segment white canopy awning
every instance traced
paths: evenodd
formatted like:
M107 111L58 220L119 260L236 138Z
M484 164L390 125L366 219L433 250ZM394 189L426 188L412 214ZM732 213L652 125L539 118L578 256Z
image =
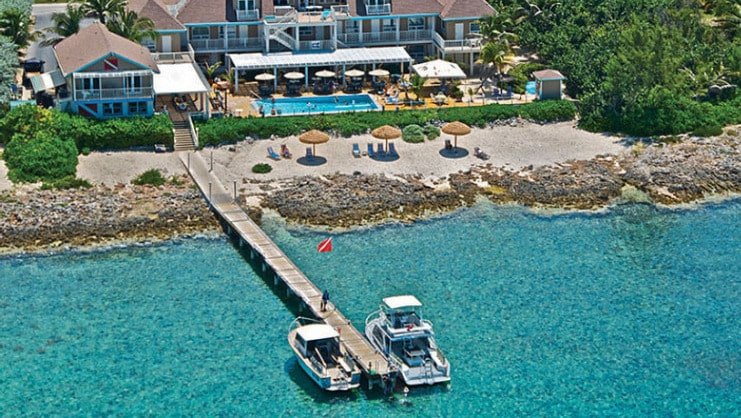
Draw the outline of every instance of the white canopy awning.
M153 84L155 95L197 93L209 92L209 87L207 82L199 70L191 63L179 63L177 64L158 64L159 69L159 73L154 73Z
M239 70L250 70L310 67L344 65L354 65L396 63L411 63L412 59L403 47L379 47L377 48L349 48L323 53L301 53L297 54L291 53L267 54L256 53L242 54L226 54L232 63L233 67Z
M305 341L312 341L335 338L339 338L339 334L332 326L325 324L311 324L300 327L297 332L300 337Z
M422 77L427 78L450 79L461 79L466 78L466 74L457 64L442 60L435 60L429 62L413 65L413 70Z

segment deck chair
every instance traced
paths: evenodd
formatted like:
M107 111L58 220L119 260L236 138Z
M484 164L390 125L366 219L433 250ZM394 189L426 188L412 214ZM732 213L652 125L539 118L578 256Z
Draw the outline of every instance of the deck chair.
M395 144L393 142L388 144L388 154L393 157L397 157L398 155L398 154L395 148Z
M288 145L283 144L282 146L281 144L281 156L286 159L290 159L292 156L292 155L287 146Z
M377 145L377 149L376 153L381 156L384 156L385 154L384 144L382 143L378 143Z
M312 149L311 147L307 147L306 150L306 158L309 159L313 159L314 155L313 157Z
M453 148L452 143L449 139L446 139L445 142L445 149L450 150L454 149Z
M372 143L368 143L367 146L367 148L368 156L372 158L375 156L374 148Z
M280 155L275 152L272 147L268 147L267 150L269 159L270 158L276 160L280 160Z
M352 145L352 152L354 157L359 158L361 156L359 144L355 143L353 144Z

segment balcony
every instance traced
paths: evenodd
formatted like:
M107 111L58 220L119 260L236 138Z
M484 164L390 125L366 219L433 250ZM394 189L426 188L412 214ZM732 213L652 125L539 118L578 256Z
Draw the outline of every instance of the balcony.
M174 52L166 53L152 53L152 56L155 62L160 63L181 63L194 62L194 50L189 44L187 51Z
M195 52L216 52L225 50L225 43L224 38L209 38L205 39L191 39L190 43Z
M371 15L387 15L391 14L391 4L387 3L383 4L370 4L366 2L365 4L366 10L366 14L370 16Z
M242 21L250 21L259 20L260 18L260 11L256 9L252 10L238 10L236 11L237 15L237 20Z
M416 30L400 31L400 42L432 42L432 29L419 29L421 30Z
M399 36L397 40L396 31L390 32L362 33L344 33L338 34L338 40L343 43L349 46L368 44L390 44L420 42L431 42L433 30L428 29L420 30L399 31Z
M262 50L264 46L264 39L261 37L254 37L250 38L229 38L227 42L228 48L231 51L249 51Z
M337 20L342 19L346 19L350 17L350 9L348 5L334 5L336 6L331 6L331 9L332 13Z
M445 40L438 32L433 32L433 40L437 46L447 52L477 52L481 50L482 42L481 38L475 38L459 40Z
M111 88L103 89L77 90L75 93L75 101L84 101L114 99L146 98L153 98L153 91L151 87L142 87L140 88Z

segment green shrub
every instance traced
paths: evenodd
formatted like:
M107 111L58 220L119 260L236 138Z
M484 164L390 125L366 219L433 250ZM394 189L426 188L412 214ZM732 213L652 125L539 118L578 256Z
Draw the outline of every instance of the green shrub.
M508 75L513 78L512 84L514 93L520 94L524 94L527 82L529 81L530 77L533 72L545 69L545 65L538 63L522 63L517 65L508 72Z
M81 150L82 155L88 156L91 152L90 148L86 147L83 147Z
M691 133L695 136L702 137L707 137L718 136L723 134L723 128L720 126L705 126L696 129Z
M86 180L74 177L75 176L69 176L54 181L44 182L41 187L42 190L49 190L53 189L60 190L87 188L89 188L93 186Z
M156 169L151 169L146 171L133 180L132 183L136 185L143 185L160 186L165 184L166 180L160 171Z
M255 164L252 168L252 172L258 174L264 174L268 173L272 171L272 167L270 164L264 163L257 163L259 164Z
M7 164L9 178L15 182L53 181L76 174L78 151L73 141L61 139L53 133L46 131L39 131L32 138L22 134L15 134L7 145L3 156Z
M441 133L441 129L434 125L428 124L423 128L425 136L428 138L426 139L431 141L436 139L440 137Z
M402 138L405 142L414 143L419 143L424 142L425 138L424 130L421 126L417 125L408 125L403 129Z

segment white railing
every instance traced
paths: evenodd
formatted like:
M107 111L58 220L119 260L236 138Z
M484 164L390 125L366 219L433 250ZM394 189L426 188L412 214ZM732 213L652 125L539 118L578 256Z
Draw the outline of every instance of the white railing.
M422 29L420 30L414 30L400 31L400 41L406 42L421 41L426 41L428 42L432 40L432 30L428 29Z
M330 40L316 40L312 41L299 41L299 50L330 50L334 48L334 42Z
M264 45L264 41L262 37L254 37L250 38L229 38L227 42L228 47L230 50L251 49L261 49Z
M296 39L295 39L286 33L281 29L270 32L270 39L276 40L276 41L293 50L296 49Z
M396 43L397 41L396 32L378 32L374 33L350 33L338 34L338 38L342 43L350 45L380 43ZM400 34L400 39L403 39L401 34L410 31L402 31Z
M332 13L337 17L348 17L350 14L350 10L348 5L338 5L334 6L331 6Z
M161 63L165 63L167 62L171 63L194 62L194 52L192 47L188 44L188 51L184 51L165 53L153 53L152 56L155 62Z
M481 39L477 38L458 40L446 40L437 32L433 32L433 39L436 44L440 47L444 49L454 49L471 50L475 50L480 49L482 44Z
M144 87L140 88L115 88L86 90L79 90L75 92L75 100L81 101L124 98L147 98L152 97L152 88L148 87Z
M191 39L190 43L195 51L219 51L225 49L224 38L211 38L209 39Z
M237 20L242 21L259 20L260 18L260 11L256 9L252 10L237 10Z
M189 113L187 118L191 139L193 143L195 149L199 149L199 143L198 134L193 122L192 118L193 114Z
M366 15L387 15L391 13L391 4L385 3L387 4L368 4L366 1L365 5L366 9Z

